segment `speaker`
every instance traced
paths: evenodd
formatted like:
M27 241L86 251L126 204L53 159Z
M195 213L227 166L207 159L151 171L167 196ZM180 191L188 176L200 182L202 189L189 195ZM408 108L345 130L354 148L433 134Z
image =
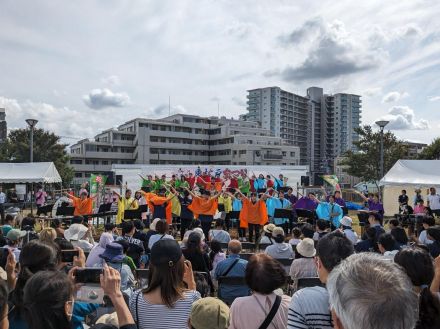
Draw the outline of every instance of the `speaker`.
M309 186L310 184L310 180L309 176L301 176L301 186Z
M320 173L315 173L313 179L314 177L313 185L316 186L322 186L324 185L324 181L322 177L320 177L324 174Z
M121 175L116 175L115 178L115 185L119 185L122 184L123 186L123 176Z

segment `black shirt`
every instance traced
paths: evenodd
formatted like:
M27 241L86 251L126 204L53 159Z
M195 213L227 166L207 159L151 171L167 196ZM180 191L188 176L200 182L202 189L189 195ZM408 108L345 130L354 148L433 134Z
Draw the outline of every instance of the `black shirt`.
M209 273L212 269L212 265L208 255L205 253L195 252L191 252L187 249L183 249L182 251L185 258L191 262L193 271L204 272L205 272Z
M407 205L408 203L408 197L405 193L405 195L400 195L398 199L398 202L403 205Z

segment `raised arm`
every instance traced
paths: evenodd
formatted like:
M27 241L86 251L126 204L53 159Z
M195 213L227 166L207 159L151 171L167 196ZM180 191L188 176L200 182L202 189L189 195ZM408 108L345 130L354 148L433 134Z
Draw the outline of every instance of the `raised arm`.
M189 194L194 197L198 197L193 191L186 187L183 188L187 191L188 191Z
M364 194L359 191L355 190L355 193L359 195L365 202L368 202L368 198L367 197L366 198Z

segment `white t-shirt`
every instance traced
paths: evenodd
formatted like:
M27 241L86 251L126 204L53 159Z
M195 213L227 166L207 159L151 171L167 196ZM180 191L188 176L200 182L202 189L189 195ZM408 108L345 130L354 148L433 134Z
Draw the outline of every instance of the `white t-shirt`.
M440 208L440 195L438 194L433 195L429 194L427 197L428 203L429 201L429 205L431 209L432 210L439 210Z
M214 229L209 231L209 235L210 241L215 240L216 240L222 243L229 243L230 239L231 240L230 236L228 232L223 230Z
M433 243L433 241L428 239L427 236L427 232L428 231L424 230L420 233L419 238L419 242L422 244L427 245Z

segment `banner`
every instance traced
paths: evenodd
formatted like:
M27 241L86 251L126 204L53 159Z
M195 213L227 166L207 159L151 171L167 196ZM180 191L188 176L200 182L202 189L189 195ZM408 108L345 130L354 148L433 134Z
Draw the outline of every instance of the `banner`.
M107 176L105 175L101 175L91 174L90 179L90 197L92 198L96 196L98 196L97 197L94 202L94 207L96 203L96 201L99 201L101 196L103 195L105 184L107 180Z

